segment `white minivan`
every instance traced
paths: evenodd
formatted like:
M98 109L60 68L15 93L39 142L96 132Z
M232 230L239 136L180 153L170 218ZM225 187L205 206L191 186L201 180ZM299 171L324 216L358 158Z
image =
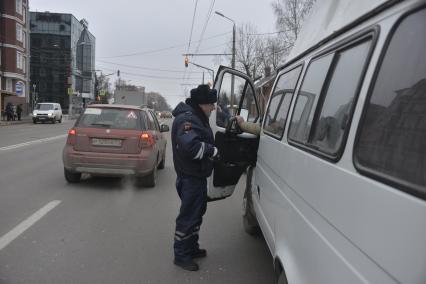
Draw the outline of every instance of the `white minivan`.
M38 122L42 122L43 123L48 121L54 124L54 123L58 122L61 123L62 121L62 111L61 107L59 103L51 103L48 102L44 103L37 103L34 109L32 117L34 125Z
M208 183L208 195L211 200L223 199L231 195L241 175L247 170L246 191L244 195L244 227L250 234L260 228L271 252L278 283L381 283L426 283L426 1L342 0L318 0L297 41L286 63L277 70L277 75L264 116L260 117L252 80L241 72L224 67L219 69L215 84L219 96L217 109L210 118L220 156ZM250 121L261 125L260 137L240 131L230 117L234 114L226 109L226 105L239 104L237 113Z

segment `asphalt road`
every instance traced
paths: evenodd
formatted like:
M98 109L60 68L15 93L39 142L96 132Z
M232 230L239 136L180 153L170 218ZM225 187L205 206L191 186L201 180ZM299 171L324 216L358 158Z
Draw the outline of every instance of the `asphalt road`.
M65 134L74 122L70 121L60 124L17 125L0 127L0 283L237 283L274 283L272 259L263 237L251 237L243 231L241 219L241 205L244 183L240 183L234 195L226 200L209 203L200 236L201 245L208 250L208 258L198 260L201 270L197 272L187 272L173 265L173 249L174 223L179 207L179 200L174 188L175 176L171 159L170 140L165 170L159 171L158 185L154 188L136 188L130 179L92 178L87 176L81 183L70 185L64 180L61 152L66 139Z

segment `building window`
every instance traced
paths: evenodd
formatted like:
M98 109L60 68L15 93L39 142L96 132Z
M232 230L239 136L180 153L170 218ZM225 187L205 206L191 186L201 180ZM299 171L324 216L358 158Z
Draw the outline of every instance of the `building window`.
M23 70L24 69L23 66L24 58L22 53L18 52L16 52L16 65L17 69Z
M23 14L23 9L22 0L16 0L16 12L21 15Z
M6 91L11 92L13 92L13 84L12 79L8 78L6 80Z
M426 8L406 17L399 25L392 37L380 67L374 87L365 107L365 114L359 127L357 141L355 148L355 165L362 172L389 184L397 185L399 189L419 197L426 199L426 81L426 55L425 51L426 41Z
M17 41L23 42L23 28L21 24L17 23L16 24L16 37Z

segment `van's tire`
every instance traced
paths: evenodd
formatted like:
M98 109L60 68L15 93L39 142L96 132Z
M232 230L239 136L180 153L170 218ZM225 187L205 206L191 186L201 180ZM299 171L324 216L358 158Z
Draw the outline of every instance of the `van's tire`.
M80 181L81 177L81 173L75 172L70 171L65 168L64 169L64 175L67 182L72 183L78 183Z
M154 167L153 171L148 175L147 176L139 177L137 180L138 185L140 185L146 187L155 187L157 182L157 167Z
M258 235L259 235L261 231L256 217L254 212L251 194L251 182L253 170L254 169L250 168L247 171L246 189L243 198L243 205L242 203L243 210L243 214L242 219L243 223L243 227L246 233L253 236Z
M58 121L60 123L62 123L62 115Z
M164 153L161 161L157 168L160 169L164 169L165 167L165 162L166 156L165 158L165 153Z
M55 116L52 120L52 124L56 124L56 118Z
M260 228L256 218L252 212L252 203L251 198L246 195L247 191L244 195L243 200L243 214L242 219L243 223L243 227L246 233L250 235L255 236L260 234Z
M33 124L37 124L37 120L35 119L33 119Z
M276 283L279 284L288 284L288 282L286 278L286 276L284 272L285 271L281 271L280 275L278 276L277 281Z

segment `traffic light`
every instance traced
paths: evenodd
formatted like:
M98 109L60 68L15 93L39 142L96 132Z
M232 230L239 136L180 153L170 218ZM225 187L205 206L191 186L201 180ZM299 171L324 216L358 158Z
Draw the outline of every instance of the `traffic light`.
M120 77L120 70L117 70L117 77Z
M187 57L186 55L184 61L185 63L185 67L188 67L189 61L188 55Z

